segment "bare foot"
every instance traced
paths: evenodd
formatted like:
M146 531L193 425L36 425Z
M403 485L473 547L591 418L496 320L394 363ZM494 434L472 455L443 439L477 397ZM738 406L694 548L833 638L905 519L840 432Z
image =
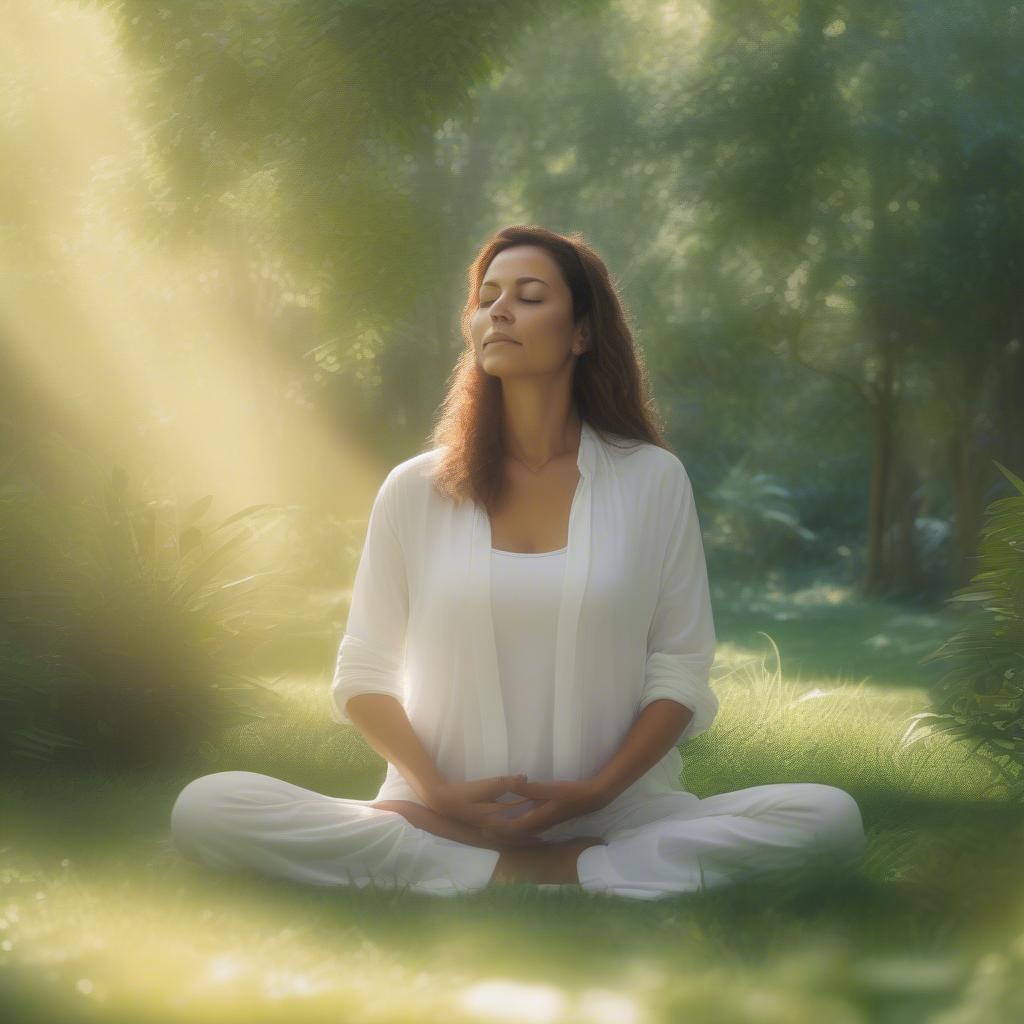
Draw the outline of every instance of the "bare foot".
M525 882L536 884L579 884L577 865L578 857L583 850L595 845L606 845L606 841L599 837L578 837L539 847L517 848L504 848L501 853L488 885L515 884Z
M578 837L565 841L559 845L563 848L563 853L566 859L564 884L580 885L578 874L578 857L587 848L597 845L607 845L607 841L598 836L589 836L587 837Z

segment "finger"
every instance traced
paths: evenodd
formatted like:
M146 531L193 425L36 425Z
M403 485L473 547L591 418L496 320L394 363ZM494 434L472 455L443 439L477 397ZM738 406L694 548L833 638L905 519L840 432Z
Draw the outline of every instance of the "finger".
M534 782L522 782L510 787L510 791L514 793L527 795L539 798L550 798L556 795L554 791L556 787L550 783Z
M527 781L528 777L526 773L513 773L494 777L490 781L496 784L500 783L504 785L515 784Z
M477 805L483 810L484 816L492 816L501 814L511 807L516 807L525 802L531 802L531 798L526 797L519 800L507 801L498 801L482 802Z
M507 826L510 831L529 833L537 833L545 830L555 824L562 822L566 818L560 812L558 805L550 802L541 805L510 821Z
M486 821L487 826L502 830L507 835L524 834L541 830L562 819L554 805L548 803L537 807L515 818L497 817L489 817ZM543 816L539 813L544 806L549 810Z
M463 785L471 799L485 798L495 793L499 794L504 791L503 787L516 782L515 777L505 776L495 776L486 778L466 781Z
M483 789L484 795L493 797L514 790L514 787L526 781L526 774L514 774L512 775L499 776L486 780Z
M472 812L472 823L478 828L482 830L490 827L494 824L508 820L502 811L509 805L503 804L497 805L490 805L491 809L486 809L486 805L476 805Z

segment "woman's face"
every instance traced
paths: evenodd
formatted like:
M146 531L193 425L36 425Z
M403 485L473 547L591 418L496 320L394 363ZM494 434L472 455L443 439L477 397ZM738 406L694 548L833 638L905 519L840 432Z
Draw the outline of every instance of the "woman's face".
M471 334L477 361L485 372L501 378L553 374L573 365L584 348L582 323L577 329L573 326L571 294L558 265L545 249L530 245L519 245L499 252L491 262L481 284L471 322ZM512 340L493 337L500 334Z

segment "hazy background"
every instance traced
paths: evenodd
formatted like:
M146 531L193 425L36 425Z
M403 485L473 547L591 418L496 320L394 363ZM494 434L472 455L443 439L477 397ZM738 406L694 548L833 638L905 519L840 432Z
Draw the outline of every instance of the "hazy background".
M508 222L581 230L603 255L620 285L675 447L693 476L715 571L750 575L809 565L860 589L936 599L967 578L984 503L1007 486L991 459L1019 469L1024 461L1022 334L1019 13L1003 4L860 4L798 3L517 3L497 4L124 2L7 4L3 47L2 258L3 406L13 437L59 428L107 465L116 463L185 499L212 491L219 508L267 500L356 515L383 469L421 449L457 353L466 267L485 236Z
M69 898L67 865L94 851L74 890L116 907L98 881L121 856L141 871L183 871L166 845L168 802L184 781L214 767L265 771L333 795L372 795L384 766L358 737L327 722L326 690L371 499L388 468L423 449L458 352L467 266L488 234L511 222L580 231L605 259L621 291L671 442L693 479L714 596L723 716L716 731L687 747L687 783L702 794L786 779L834 781L859 797L873 843L860 885L828 904L829 935L850 935L850 963L884 945L933 961L943 940L972 954L945 973L822 967L728 984L698 964L668 1002L586 1003L574 1019L636 1021L761 988L778 998L727 1011L727 1020L862 1019L915 1019L963 999L963 1021L988 1019L967 983L975 970L1013 977L1018 890L993 881L1018 858L1021 820L1010 789L994 799L960 747L931 740L899 753L908 715L929 713L939 673L921 661L954 631L946 602L978 572L985 511L1016 492L1000 466L1024 476L1024 10L1004 3L896 2L343 2L336 0L8 0L0 5L0 561L3 745L13 840L4 876L10 899L0 969L22 981L24 1006L60 1016L41 994L45 926L25 911ZM91 974L70 955L68 1020L107 984L108 1010L177 1020L154 1002L164 983L107 962ZM742 933L767 957L778 922L740 903L661 923L726 958ZM984 671L1009 681L1024 655L1021 602L1003 615L1014 627ZM804 909L788 907L785 928L822 948ZM387 963L413 971L398 930L384 941ZM456 1012L425 997L391 1019ZM146 920L167 920L153 893L133 897ZM1022 755L1024 734L1001 722L992 735ZM87 910L50 920L65 944ZM847 978L823 1004L808 977ZM898 883L906 930L883 908ZM166 942L180 952L194 937L184 923ZM587 968L608 979L612 945ZM771 658L741 690L739 668ZM968 861L956 837L988 849ZM479 1020L510 1002L498 991ZM131 913L109 911L112 936ZM186 902L201 878L182 874ZM172 859L146 861L149 842ZM968 894L987 877L991 898ZM261 997L236 1012L252 1021ZM523 977L544 973L525 957Z

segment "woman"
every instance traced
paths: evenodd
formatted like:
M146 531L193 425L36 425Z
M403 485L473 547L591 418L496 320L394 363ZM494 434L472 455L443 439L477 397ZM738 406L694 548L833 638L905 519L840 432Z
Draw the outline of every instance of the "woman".
M444 896L522 880L651 900L819 860L848 865L864 847L858 804L842 789L811 783L763 785L701 799L682 788L679 743L709 728L719 705L708 683L716 643L700 529L688 474L649 420L644 367L604 262L579 238L519 225L497 232L472 263L463 327L466 343L430 449L392 468L374 500L331 690L333 720L353 724L388 763L386 779L373 801L332 798L256 772L223 772L198 778L181 791L172 813L172 830L182 852L209 865L248 869L312 884L400 887Z

